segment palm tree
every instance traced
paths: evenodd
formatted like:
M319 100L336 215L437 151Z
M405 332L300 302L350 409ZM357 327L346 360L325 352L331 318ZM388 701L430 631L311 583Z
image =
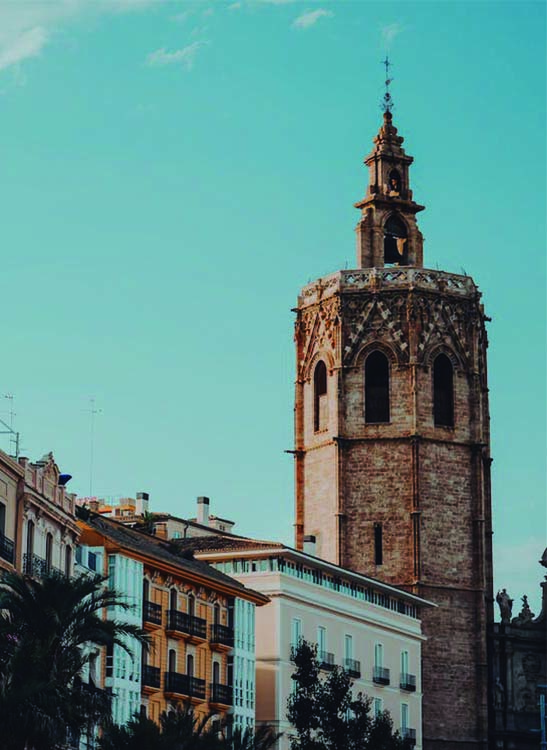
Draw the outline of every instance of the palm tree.
M103 691L82 683L80 677L84 666L91 658L90 645L108 646L116 644L129 651L128 638L136 638L140 643L147 644L147 637L139 627L116 620L104 620L102 614L106 607L131 608L115 591L105 586L105 578L99 574L71 579L53 571L38 580L10 571L0 579L0 732L4 750L53 750L66 746L67 734L76 735L108 716L110 711L110 697Z

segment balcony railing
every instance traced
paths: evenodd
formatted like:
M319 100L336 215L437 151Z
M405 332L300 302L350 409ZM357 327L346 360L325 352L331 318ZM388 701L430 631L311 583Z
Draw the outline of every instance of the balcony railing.
M390 685L390 670L383 667L375 666L373 669L373 681L375 684L386 685Z
M161 625L162 621L162 610L161 605L155 603L147 600L145 600L143 604L143 621L159 625Z
M0 533L0 557L1 557L8 562L13 564L14 560L14 542L4 535Z
M234 646L234 632L233 628L219 624L214 624L209 626L209 636L211 644L220 644L232 647Z
M161 675L160 668L148 665L142 665L142 682L144 686L155 688L160 688L161 680Z
M412 728L404 728L401 730L401 734L403 738L404 739L408 739L412 745L416 745L416 729Z
M167 615L167 630L175 631L183 633L205 640L206 638L206 620L201 618L197 617L175 610L168 610Z
M357 678L361 676L361 668L360 661L349 658L345 658L343 664L344 669L346 670L351 677Z
M233 690L231 686L218 683L210 683L210 702L227 705L232 705L233 695Z
M49 573L53 573L54 572L60 574L61 572L58 568L54 567L51 563L35 554L29 553L25 553L23 557L23 570L24 574L36 577L41 577Z
M404 673L400 673L400 688L405 691L412 692L416 691L416 676L412 674Z
M174 672L165 672L165 687L164 689L166 693L175 693L186 696L205 699L205 680Z
M323 651L318 651L317 657L320 665L320 668L326 670L330 671L334 669L335 663L334 658L334 654L329 652Z

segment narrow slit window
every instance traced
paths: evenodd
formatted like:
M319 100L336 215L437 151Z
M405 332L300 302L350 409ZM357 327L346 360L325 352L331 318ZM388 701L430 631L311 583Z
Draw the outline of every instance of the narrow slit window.
M433 367L434 411L434 421L435 425L452 427L454 424L454 404L453 381L453 368L450 360L445 354L439 354L435 359Z
M327 426L328 411L327 394L327 371L325 363L321 359L317 364L314 373L314 428L315 432L325 429Z
M389 422L390 403L389 402L389 363L387 358L381 351L375 351L368 355L365 364L365 421L368 423L385 423Z
M382 525L379 523L374 523L374 555L375 565L383 565L383 548L382 529Z

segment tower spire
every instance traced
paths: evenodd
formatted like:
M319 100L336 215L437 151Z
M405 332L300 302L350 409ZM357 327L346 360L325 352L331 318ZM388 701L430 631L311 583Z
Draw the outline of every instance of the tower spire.
M385 67L385 91L382 102L382 108L384 113L391 113L393 106L393 100L389 89L390 85L394 79L389 75L389 69L392 65L389 60L387 53L386 56L382 63Z

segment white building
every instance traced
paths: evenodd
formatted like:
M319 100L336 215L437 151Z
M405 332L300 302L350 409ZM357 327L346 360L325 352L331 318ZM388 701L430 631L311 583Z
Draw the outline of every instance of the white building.
M405 591L344 569L312 556L281 545L241 538L213 536L177 542L181 547L193 549L195 558L204 560L250 587L270 597L272 602L256 610L256 723L270 723L283 734L281 748L288 748L291 728L286 718L287 702L291 689L294 666L291 660L291 651L301 637L318 645L318 655L324 670L331 670L336 664L348 670L354 680L354 693L363 692L372 698L374 712L388 710L392 716L394 727L415 740L418 750L422 747L421 645L424 639L419 618L419 608L433 605Z

